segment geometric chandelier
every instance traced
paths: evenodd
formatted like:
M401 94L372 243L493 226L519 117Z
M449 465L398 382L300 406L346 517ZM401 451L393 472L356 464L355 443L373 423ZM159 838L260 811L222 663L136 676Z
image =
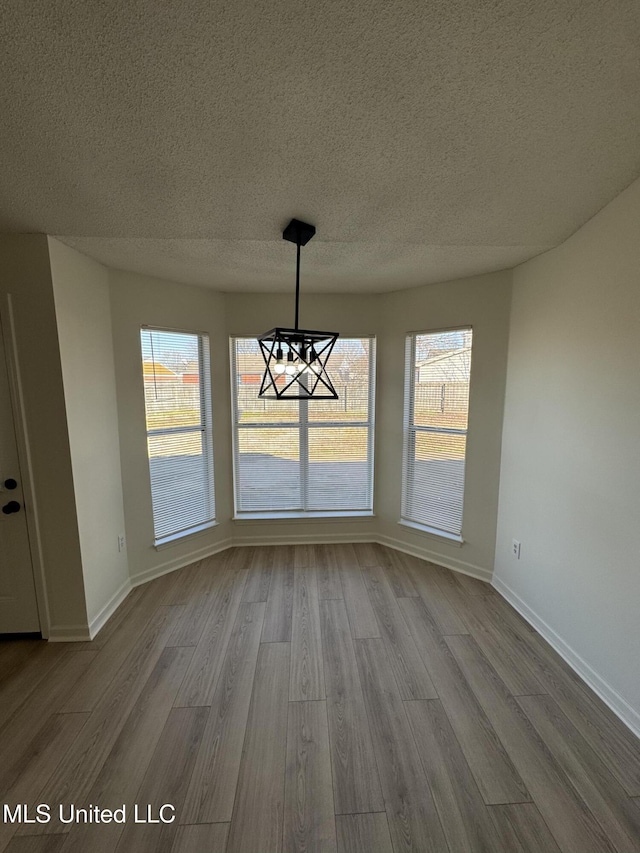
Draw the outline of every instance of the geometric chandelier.
M316 233L315 227L293 218L283 232L283 239L296 244L296 277L295 328L276 327L257 337L265 363L265 369L258 397L264 399L280 400L311 399L320 400L339 399L325 366L340 333L299 329L300 250Z

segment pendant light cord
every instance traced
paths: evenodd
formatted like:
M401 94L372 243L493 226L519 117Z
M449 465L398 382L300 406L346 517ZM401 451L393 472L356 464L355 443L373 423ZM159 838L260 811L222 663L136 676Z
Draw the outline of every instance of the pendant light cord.
M296 243L297 248L296 271L296 290L295 313L295 329L297 332L299 325L299 301L300 279L300 269L301 247L299 237Z

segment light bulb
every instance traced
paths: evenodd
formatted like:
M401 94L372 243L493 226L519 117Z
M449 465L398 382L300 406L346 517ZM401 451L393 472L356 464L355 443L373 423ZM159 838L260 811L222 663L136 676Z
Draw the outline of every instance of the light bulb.
M282 361L278 361L280 362L276 362L274 369L276 374L283 374L285 371L285 366Z
M287 363L285 368L285 372L289 375L295 374L297 369L296 365L294 362L294 358L293 354L290 349L287 355Z

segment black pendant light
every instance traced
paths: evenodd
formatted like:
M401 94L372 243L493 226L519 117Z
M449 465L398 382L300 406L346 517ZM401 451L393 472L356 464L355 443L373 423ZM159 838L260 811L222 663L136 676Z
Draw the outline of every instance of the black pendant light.
M283 232L283 239L296 244L297 250L296 275L295 328L276 327L257 337L266 366L258 396L264 399L285 400L304 399L326 400L339 398L325 368L339 333L299 329L300 250L316 233L315 227L293 218Z

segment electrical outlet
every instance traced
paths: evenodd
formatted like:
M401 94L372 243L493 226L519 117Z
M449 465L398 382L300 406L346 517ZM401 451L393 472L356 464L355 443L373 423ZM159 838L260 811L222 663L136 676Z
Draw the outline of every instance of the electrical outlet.
M118 535L118 551L121 552L124 550L125 546L125 539L124 534L120 534L122 535Z
M516 559L520 560L521 550L521 542L513 538L512 543L512 554Z

